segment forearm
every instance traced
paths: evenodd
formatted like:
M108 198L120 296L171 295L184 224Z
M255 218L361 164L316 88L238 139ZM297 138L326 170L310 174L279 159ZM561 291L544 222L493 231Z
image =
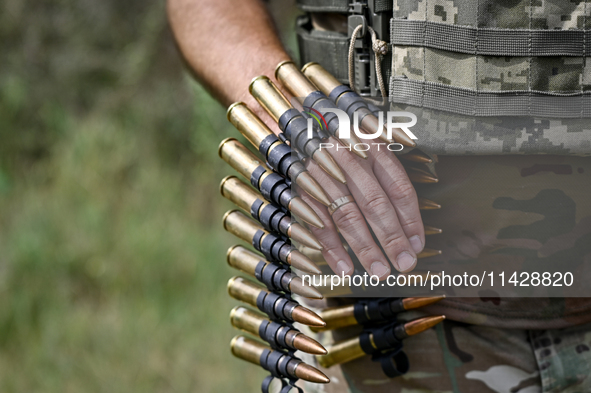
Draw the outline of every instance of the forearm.
M235 101L245 101L252 107L253 100L248 96L248 86L253 77L264 74L273 79L274 67L280 62L289 58L283 47L264 4L259 0L168 0L168 13L170 22L179 47L186 61L196 76L221 103L226 106Z

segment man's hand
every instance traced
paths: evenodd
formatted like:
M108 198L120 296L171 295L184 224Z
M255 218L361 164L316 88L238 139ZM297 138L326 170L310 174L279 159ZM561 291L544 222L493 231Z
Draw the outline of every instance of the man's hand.
M337 229L343 236L369 273L384 279L390 272L389 259L397 270L405 272L413 269L416 264L416 254L422 250L425 243L423 227L415 191L404 170L393 153L383 148L378 152L377 147L368 152L369 158L364 160L345 150L330 149L331 153L346 174L348 184L344 185L333 180L311 160L307 160L309 169L333 200L349 195L354 197L356 203L348 203L337 209L331 217L326 208L308 196L302 195L327 224L323 230L312 229L324 246L323 255L335 273L352 273L353 264L342 244ZM280 130L271 118L248 93L248 87L252 78L265 74L280 86L274 78L274 67L289 58L278 37L264 4L258 0L168 0L169 19L180 49L186 61L197 77L225 107L236 101L243 101L277 134ZM386 254L383 254L371 235L367 223L372 229ZM331 142L336 145L337 141L331 138Z

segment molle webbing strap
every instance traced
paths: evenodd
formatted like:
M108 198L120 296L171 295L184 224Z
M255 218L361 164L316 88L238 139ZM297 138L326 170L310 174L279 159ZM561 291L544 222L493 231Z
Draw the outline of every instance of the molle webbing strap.
M296 2L298 7L304 11L309 12L325 12L348 13L350 6L351 0L297 0ZM393 0L368 0L373 3L375 12L391 11L393 7Z
M478 28L418 20L392 19L390 25L390 36L391 44L403 46L421 46L454 52L492 56L517 56L521 57L540 56L574 56L581 57L591 53L591 30L545 30L486 28Z
M591 117L591 92L581 92L565 94L537 91L479 91L432 82L428 82L400 77L392 77L390 81L390 101L396 103L400 103L472 116L532 116L562 118L584 118Z
M281 174L282 176L287 177L287 173L293 162L291 155L291 148L284 144L277 144L269 153L269 148L276 142L280 140L274 135L269 135L264 138L259 147L259 150L264 157L266 157L267 161L271 167Z

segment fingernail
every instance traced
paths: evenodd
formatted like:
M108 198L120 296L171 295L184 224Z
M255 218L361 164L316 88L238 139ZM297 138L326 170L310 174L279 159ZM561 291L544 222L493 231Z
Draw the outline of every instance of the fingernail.
M337 275L341 276L347 273L351 268L348 263L342 260L338 262L336 266Z
M377 275L375 276L381 277L387 273L388 272L388 268L383 263L379 262L373 262L371 266L371 271L372 275Z
M422 251L424 247L422 242L419 236L417 235L410 237L409 240L409 241L415 253L419 253Z
M399 254L396 261L398 266L398 270L402 272L408 271L409 270L414 266L416 262L416 258L411 255L411 254L405 251Z

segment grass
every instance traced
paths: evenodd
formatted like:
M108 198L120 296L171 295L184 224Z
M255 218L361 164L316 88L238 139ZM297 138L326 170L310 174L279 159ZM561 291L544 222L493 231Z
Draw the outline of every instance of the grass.
M266 372L230 356L229 341L236 332L229 325L228 312L236 304L226 293L225 284L234 273L225 263L225 250L237 241L221 229L221 215L232 206L218 195L218 182L233 171L217 158L217 145L222 138L238 134L226 123L224 110L183 73L168 30L162 2L129 1L73 2L54 0L6 0L0 7L0 216L0 392L210 392L257 391Z

